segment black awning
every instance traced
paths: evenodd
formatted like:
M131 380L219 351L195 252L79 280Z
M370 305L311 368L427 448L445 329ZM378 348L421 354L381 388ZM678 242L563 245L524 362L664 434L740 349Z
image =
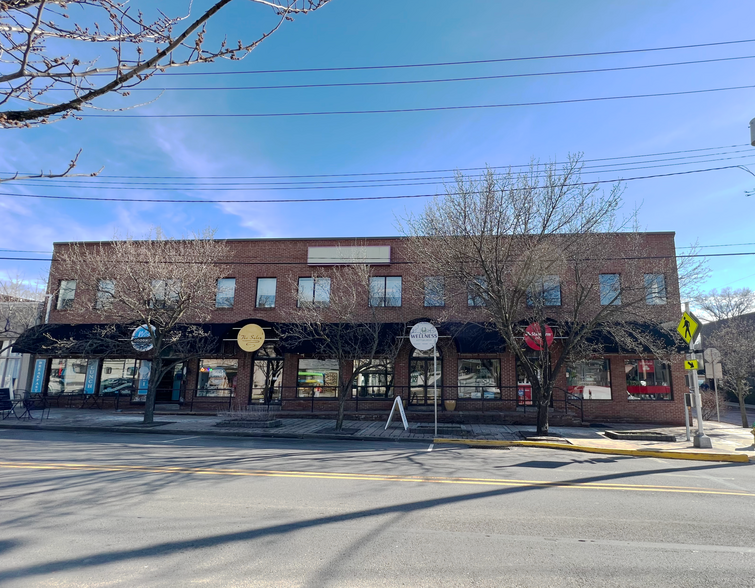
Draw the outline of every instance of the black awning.
M137 357L141 355L131 346L131 336L137 325L118 325L93 323L83 324L54 324L38 325L27 330L18 337L13 346L13 352L43 355L84 356L120 355L126 357ZM182 350L185 354L200 351L209 354L221 353L223 337L233 325L224 323L206 324L180 324L174 329L178 334L177 343L188 343ZM198 335L201 329L206 336Z
M449 322L441 324L441 330L446 331L450 334L455 345L459 353L503 353L506 349L506 344L494 324L482 323L470 323Z
M279 323L275 325L280 337L279 347L281 352L314 355L320 353L324 347L317 336L307 339L301 337L294 325L287 323ZM403 336L405 329L404 323L383 323L379 326L376 356L384 355L393 347L398 337ZM358 323L348 336L348 347L354 351L353 356L359 355L359 349L364 349L366 355L371 348L374 337L369 326L364 328L363 333ZM339 337L338 330L344 327L348 329L349 323L338 323L324 326L322 332L323 337Z

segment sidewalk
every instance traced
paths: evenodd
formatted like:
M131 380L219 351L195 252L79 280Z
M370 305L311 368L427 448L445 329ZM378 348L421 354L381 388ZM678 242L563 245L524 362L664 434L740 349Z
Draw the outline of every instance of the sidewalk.
M395 420L385 431L385 421L345 421L343 431L336 433L334 420L318 419L280 419L282 425L274 428L218 427L221 417L174 414L157 414L152 426L141 425L143 414L89 409L52 409L49 419L19 420L12 417L0 422L0 428L12 429L162 434L194 436L230 436L305 439L350 439L354 440L414 442L496 447L515 446L532 446L611 454L722 461L755 461L755 448L750 430L724 422L705 422L705 429L713 444L713 449L696 449L686 440L684 427L670 427L642 425L618 424L607 427L551 427L551 438L527 441L520 435L521 431L533 431L533 426L482 424L456 425L440 424L437 439L431 423L410 423L409 431L404 430L400 420ZM605 429L619 431L653 431L676 435L677 442L622 440L610 439L604 435Z

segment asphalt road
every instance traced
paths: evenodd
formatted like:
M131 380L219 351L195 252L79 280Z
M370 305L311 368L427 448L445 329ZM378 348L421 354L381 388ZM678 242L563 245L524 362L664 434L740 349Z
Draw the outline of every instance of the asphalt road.
M64 433L0 430L0 587L299 586L433 586L601 586L755 587L755 468L751 465L603 456L530 448L491 450L404 444Z

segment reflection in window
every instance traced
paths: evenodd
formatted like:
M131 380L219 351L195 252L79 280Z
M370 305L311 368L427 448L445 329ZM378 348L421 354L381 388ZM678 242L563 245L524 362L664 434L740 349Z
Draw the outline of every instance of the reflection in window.
M338 360L332 359L327 360L307 359L300 359L298 368L297 389L297 393L298 397L338 397L339 370L339 364Z
M468 307L480 307L485 306L485 302L487 291L487 282L485 276L476 276L473 281L468 284Z
M179 279L159 279L151 281L151 293L150 308L163 309L175 308L178 303L180 294L181 282Z
M662 305L666 304L667 298L665 280L664 274L645 274L644 276L645 292L646 304L651 305Z
M566 374L568 382L568 392L587 400L609 400L612 398L611 393L610 372L608 360L591 360L587 361L577 362L567 365Z
M67 310L72 308L75 296L77 281L75 280L60 280L60 288L58 296L57 309L60 310Z
M604 306L609 305L621 305L620 284L620 274L599 274L600 296L600 304Z
M115 281L111 279L104 279L98 281L98 287L96 295L95 308L98 309L108 309L112 307L113 299L115 291Z
M197 396L234 396L237 382L238 366L238 359L204 359L200 360Z
M445 305L445 281L443 277L424 277L424 307L441 307Z
M461 358L458 365L458 398L489 399L500 399L501 393L499 386L500 378L500 359L469 359Z
M256 308L275 308L276 296L277 278L257 278L256 303Z
M410 360L410 388L409 405L432 405L435 397L435 389L437 385L437 402L441 403L443 381L442 377L443 369L441 350L436 347L429 350L413 350ZM437 362L437 369L434 367Z
M560 278L556 275L547 275L535 279L527 291L527 302L528 306L561 306L561 295Z
M388 398L393 397L393 386L394 370L393 361L388 359L374 359L372 360L355 360L353 364L354 371L368 364L372 364L357 375L353 382L352 396L357 396L360 398Z
M133 359L106 359L102 360L101 376L99 390L100 395L105 394L112 394L133 395L135 392L135 376L137 372L137 360Z
M625 360L626 383L629 400L672 400L671 388L670 365L658 360Z
M0 353L0 388L9 388L14 395L17 387L21 364L22 354L13 352L12 347L14 340L6 340L0 341L0 348L4 347Z
M402 277L380 277L371 277L369 287L370 291L369 298L369 305L375 307L397 307L401 306L402 290Z
M217 308L232 308L234 304L236 282L236 278L226 278L217 280L216 305Z
M51 360L51 368L48 380L47 395L72 394L83 394L87 368L88 360L84 359L67 359L55 358Z
M297 305L299 307L311 306L320 307L328 307L330 300L330 288L331 282L330 278L299 278L298 286Z

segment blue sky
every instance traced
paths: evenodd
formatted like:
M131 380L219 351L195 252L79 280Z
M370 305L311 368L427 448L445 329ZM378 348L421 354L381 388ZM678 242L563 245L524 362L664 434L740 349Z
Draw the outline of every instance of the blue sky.
M551 105L409 113L253 118L83 118L34 129L1 131L0 172L59 169L81 148L78 172L104 169L98 178L7 183L0 187L2 193L142 198L239 199L319 198L440 193L446 173L427 173L424 185L358 187L278 190L237 177L418 171L527 164L532 158L563 160L569 153L582 152L586 160L633 157L609 162L613 168L591 168L587 180L607 180L736 165L755 165L755 147L749 147L748 121L755 116L755 88L688 95ZM244 71L430 63L626 50L752 39L755 8L751 1L546 1L473 3L444 0L433 2L334 0L322 10L288 23L241 62L224 61L182 72ZM459 82L378 86L252 90L167 91L156 101L124 115L322 112L522 103L684 91L754 85L755 58L724 62L608 72ZM421 208L428 199L282 204L176 204L52 201L1 196L0 249L49 252L54 241L108 239L116 233L140 236L156 224L174 237L212 225L221 238L397 235L397 219ZM755 197L747 198L744 191L755 188L755 178L739 168L626 182L624 197L628 209L639 205L642 229L676 231L678 248L699 240L706 253L755 252L755 235L753 216ZM436 67L330 72L170 76L152 79L150 87L230 87L440 79L622 67L755 55L755 42L713 47L587 57ZM248 36L268 15L237 1L210 23L209 38ZM705 287L755 286L755 256L711 257L712 275ZM45 263L0 259L0 275L45 275ZM126 99L107 99L102 106L121 106L158 97L157 91L141 91ZM268 182L316 181L312 178L280 178ZM177 1L160 3L166 10L187 5ZM409 176L380 176L406 185ZM157 189L154 182L170 182L166 189ZM331 177L329 181L354 180L350 177ZM210 2L195 2L194 12ZM25 255L4 250L4 257ZM697 149L702 151L651 156Z

